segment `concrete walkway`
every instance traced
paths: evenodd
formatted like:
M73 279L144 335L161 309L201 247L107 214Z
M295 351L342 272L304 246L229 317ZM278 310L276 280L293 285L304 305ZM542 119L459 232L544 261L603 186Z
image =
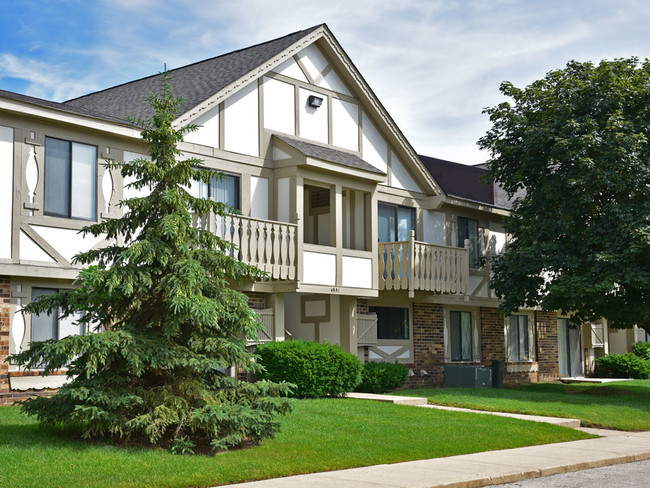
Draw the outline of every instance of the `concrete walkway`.
M458 411L481 414L500 416L553 424L571 428L576 428L580 427L580 420L576 419L519 414L515 413L499 412L475 410L464 408L435 405L427 405L427 398L419 397L415 397L386 395L350 392L346 396L350 398L372 400L392 403L400 405L412 405L436 409L452 411Z
M650 459L650 432L636 433L622 433L601 438L535 446L392 464L387 464L280 478L240 484L230 486L246 488L333 488L471 488L504 483L615 464Z
M599 438L511 449L391 464L387 464L294 476L233 485L231 487L253 488L359 488L471 488L498 484L616 464L650 459L650 432L633 433L607 430L579 428L584 431L603 436ZM435 408L412 397L397 397L384 395L350 394L350 397ZM492 412L476 412L486 414L496 414L537 421L555 423L564 419ZM448 409L467 411L472 410L444 407Z

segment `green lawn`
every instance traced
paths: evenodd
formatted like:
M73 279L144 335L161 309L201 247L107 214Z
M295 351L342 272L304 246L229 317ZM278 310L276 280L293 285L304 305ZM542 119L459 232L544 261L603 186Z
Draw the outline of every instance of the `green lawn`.
M283 429L276 439L263 442L261 446L209 456L176 456L164 451L105 447L62 438L52 429L42 428L15 407L0 407L0 486L5 487L200 487L258 479L376 464L396 462L580 439L590 436L580 432L550 425L497 417L435 410L350 399L294 401L294 412L283 420Z
M419 396L428 398L429 403L470 408L483 410L502 411L560 417L577 418L582 421L582 425L623 430L650 430L650 380L634 380L600 385L588 384L575 384L541 383L501 389L480 389L458 388L424 389L400 391L399 395Z

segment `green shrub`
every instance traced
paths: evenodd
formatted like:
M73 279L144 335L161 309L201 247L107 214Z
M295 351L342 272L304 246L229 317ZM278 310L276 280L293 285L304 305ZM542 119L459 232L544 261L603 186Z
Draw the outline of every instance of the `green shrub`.
M623 378L648 379L650 376L650 362L639 357L631 352L626 354L610 354L596 359L596 374L598 377Z
M283 381L295 384L291 396L299 398L320 398L330 396L336 396L353 390L361 380L362 363L355 355L345 352L337 345L296 340L278 342L271 342L260 345L256 351L261 365L265 368L265 372L261 373L260 378L279 382Z
M634 344L633 351L634 354L639 357L646 360L650 360L650 342L641 342Z
M364 364L361 376L362 380L360 384L356 387L355 391L359 392L376 393L380 394L401 387L405 382L407 375L407 368L401 364L397 363L375 362L369 362Z

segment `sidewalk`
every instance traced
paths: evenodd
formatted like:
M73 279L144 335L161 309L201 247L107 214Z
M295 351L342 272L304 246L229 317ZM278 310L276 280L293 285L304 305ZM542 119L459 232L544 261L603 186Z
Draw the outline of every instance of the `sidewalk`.
M472 488L609 465L650 459L650 432L631 433L627 432L593 429L580 429L603 437L599 438L503 450L392 464L387 464L279 478L228 486L244 488L296 488L300 487L319 488ZM413 404L413 397L390 397L382 395L366 395L366 399L388 401ZM542 417L531 418L524 415L510 414L519 418L544 422L556 418Z

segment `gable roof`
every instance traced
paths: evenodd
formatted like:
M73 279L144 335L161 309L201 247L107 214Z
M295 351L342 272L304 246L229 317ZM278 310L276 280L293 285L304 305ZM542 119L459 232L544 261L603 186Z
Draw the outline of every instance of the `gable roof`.
M512 208L514 201L526 195L524 190L519 190L511 199L499 184L491 183L483 181L483 176L487 174L487 164L466 165L431 157L420 155L422 162L443 189L447 195L453 196L482 203L509 210Z
M353 154L323 146L275 134L274 136L288 145L292 147L306 156L335 163L352 168L379 174L383 175L387 174L376 168L357 156Z
M169 71L172 89L175 96L182 96L185 100L179 107L179 115L185 113L249 72L283 51L299 40L322 26L322 24L250 47L188 65ZM154 113L145 99L151 93L157 93L161 86L161 73L123 84L63 102L68 106L96 111L124 121L128 115L141 120Z
M449 195L492 205L496 204L495 198L494 185L483 182L481 178L487 173L486 169L475 166L471 166L431 157L420 155L420 158L429 172L440 185L445 193Z
M110 122L118 123L122 125L132 125L124 120L109 116L103 113L82 107L70 106L64 103L56 102L17 93L0 89L0 98L3 98L36 106L42 108L51 109L77 115L85 116Z

